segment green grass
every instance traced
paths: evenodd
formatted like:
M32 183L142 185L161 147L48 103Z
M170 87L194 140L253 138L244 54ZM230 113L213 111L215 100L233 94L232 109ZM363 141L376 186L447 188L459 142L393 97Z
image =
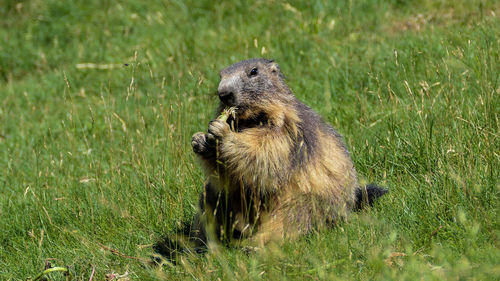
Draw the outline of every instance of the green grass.
M492 280L500 278L500 214L499 210L500 132L500 5L495 1L405 1L305 1L298 3L279 1L250 1L243 3L200 1L93 1L77 2L32 0L23 2L0 0L0 280L24 280L42 271L46 260L57 266L69 266L78 280L88 280L94 267L94 280L104 280L107 273L128 273L131 280L182 279L252 279L431 280ZM152 254L151 244L163 234L172 232L179 222L189 220L196 211L197 196L204 178L189 145L192 133L205 130L217 103L216 91L219 69L240 60L262 56L276 59L296 95L330 122L345 138L359 173L366 182L376 182L391 189L374 208L353 215L339 226L247 256L241 250L218 247L205 256L188 257L181 265L150 268L140 261L115 254L107 248L128 256L147 258ZM111 69L101 69L81 63L105 64ZM61 274L53 273L53 280L64 280Z

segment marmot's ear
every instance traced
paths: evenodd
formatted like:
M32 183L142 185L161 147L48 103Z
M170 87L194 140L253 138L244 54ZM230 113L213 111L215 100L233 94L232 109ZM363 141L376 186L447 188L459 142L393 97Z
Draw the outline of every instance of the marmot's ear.
M270 64L270 68L272 73L280 74L278 73L280 73L280 69L278 64L276 62L272 61Z

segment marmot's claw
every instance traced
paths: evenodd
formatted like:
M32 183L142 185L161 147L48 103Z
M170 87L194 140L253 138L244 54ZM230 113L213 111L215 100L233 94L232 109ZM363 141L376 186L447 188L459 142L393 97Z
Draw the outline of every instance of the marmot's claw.
M206 141L208 145L214 147L216 144L216 139L214 135L210 133L208 133L204 136L206 137Z
M246 247L242 247L242 251L246 254L249 255L257 252L261 249L257 247L248 246L244 246Z
M217 120L213 120L209 123L208 132L210 134L211 134L216 138L223 138L230 130L229 124L226 122L221 120L215 119Z
M202 153L206 151L208 147L206 139L206 134L202 133L203 132L199 132L195 134L194 134L192 138L192 142L191 144L194 152L198 154Z

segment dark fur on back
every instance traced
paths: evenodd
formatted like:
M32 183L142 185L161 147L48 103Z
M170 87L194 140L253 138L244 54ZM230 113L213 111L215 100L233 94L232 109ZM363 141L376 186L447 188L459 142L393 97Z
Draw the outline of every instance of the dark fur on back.
M298 116L300 121L297 126L300 133L298 136L297 141L290 152L291 164L292 168L303 165L307 159L314 157L317 147L318 137L315 131L318 129L317 126L321 126L322 122L319 116L307 106L302 103L298 102L294 105L298 113ZM304 145L300 145L302 142Z

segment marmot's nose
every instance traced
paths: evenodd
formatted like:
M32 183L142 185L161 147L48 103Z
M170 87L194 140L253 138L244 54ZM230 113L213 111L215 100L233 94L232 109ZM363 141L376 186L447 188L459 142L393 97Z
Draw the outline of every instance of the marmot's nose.
M219 89L218 94L220 99L223 103L227 105L231 105L234 99L234 92L228 89Z

